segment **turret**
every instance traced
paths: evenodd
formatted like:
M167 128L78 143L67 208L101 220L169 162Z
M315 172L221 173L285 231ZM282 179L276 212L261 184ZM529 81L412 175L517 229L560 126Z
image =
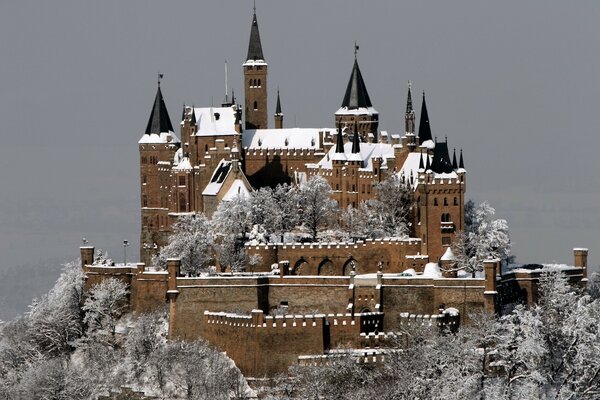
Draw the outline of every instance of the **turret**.
M355 124L359 120L358 131L366 142L369 138L369 133L373 134L373 141L377 142L378 138L378 120L379 114L373 107L364 82L357 60L357 54L358 46L355 45L355 59L351 74L346 90L341 107L335 113L336 126L341 128Z
M406 106L405 119L405 135L407 139L407 146L409 147L409 151L412 152L417 146L415 134L415 113L413 107L412 101L411 84L409 80L408 87L407 102Z
M422 145L428 148L433 148L433 141L428 114L425 97L425 93L423 90L423 94L421 111L418 136L419 140L419 145Z
M263 54L259 31L256 14L256 7L254 9L248 49L247 58L243 66L244 70L245 104L245 129L264 129L268 127L267 98L267 71L268 67Z
M283 115L281 107L280 96L279 89L278 87L277 94L276 111L274 115L275 130L276 129L282 129L283 127Z

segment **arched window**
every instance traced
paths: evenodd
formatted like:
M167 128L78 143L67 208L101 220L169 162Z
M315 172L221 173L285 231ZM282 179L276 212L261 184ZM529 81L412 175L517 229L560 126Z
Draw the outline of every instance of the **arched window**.
M254 111L258 110L258 105L257 101L254 101L253 106Z
M261 81L262 80L258 79L258 85L256 86L261 87Z
M252 83L252 79L250 79L249 82L249 86L252 87L253 86Z

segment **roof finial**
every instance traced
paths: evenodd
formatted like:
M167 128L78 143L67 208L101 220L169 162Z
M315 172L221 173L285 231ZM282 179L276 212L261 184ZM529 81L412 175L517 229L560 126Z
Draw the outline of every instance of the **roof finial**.
M254 0L253 5L253 10L255 14L256 12L256 0Z
M354 47L354 51L355 59L357 59L357 53L359 49L359 46L358 46L356 41L355 40Z
M158 74L157 81L158 87L160 87L161 79L162 79L164 75L158 71L157 76Z

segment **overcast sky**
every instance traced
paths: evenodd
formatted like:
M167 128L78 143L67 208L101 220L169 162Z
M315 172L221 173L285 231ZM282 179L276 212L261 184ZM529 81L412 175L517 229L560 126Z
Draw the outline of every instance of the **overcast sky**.
M463 148L468 176L467 196L478 202L488 200L509 223L518 262L572 262L572 247L590 247L590 264L600 264L600 177L597 159L600 146L600 2L594 1L463 1L331 0L275 1L257 0L257 12L264 53L269 65L270 116L274 112L275 90L280 87L285 126L333 127L333 114L340 105L352 67L354 40L360 45L359 62L373 105L380 113L380 128L395 133L402 131L407 81L411 79L420 111L420 92L425 89L433 135L448 138L450 148ZM170 117L177 126L183 103L207 106L220 104L224 95L224 60L229 63L229 82L242 102L242 64L246 55L252 12L252 1L154 1L142 0L85 2L75 1L5 1L0 4L0 120L3 138L0 150L0 270L19 265L37 265L48 259L74 259L83 236L98 248L108 249L115 260L123 260L122 240L130 239L129 258L138 258L139 222L139 174L137 141L143 133L155 95L157 71L165 74L162 87Z

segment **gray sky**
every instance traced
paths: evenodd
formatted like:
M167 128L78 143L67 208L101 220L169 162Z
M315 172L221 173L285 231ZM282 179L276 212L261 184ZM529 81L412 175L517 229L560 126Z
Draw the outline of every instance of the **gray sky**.
M420 1L416 2L343 0L257 1L257 12L264 53L269 65L270 115L274 111L275 91L279 84L286 124L310 127L333 126L333 113L340 106L352 65L354 40L360 45L359 62L373 104L380 113L381 129L396 133L402 130L407 81L412 80L415 93L426 90L433 136L448 136L450 147L463 148L468 176L467 195L477 201L488 200L509 223L516 256L520 262L571 262L573 246L590 247L590 264L600 264L600 175L595 161L600 147L600 78L600 1L525 1L479 2ZM89 2L73 1L6 1L0 4L0 118L3 127L0 151L0 271L19 265L35 266L48 259L74 259L83 236L121 261L123 238L133 242L128 254L137 256L139 224L138 157L137 142L145 127L155 93L157 70L164 72L163 93L174 126L179 120L183 102L203 106L221 103L224 92L224 59L229 62L229 83L242 101L242 64L246 54L252 9L252 1L185 1L165 2L142 0Z

